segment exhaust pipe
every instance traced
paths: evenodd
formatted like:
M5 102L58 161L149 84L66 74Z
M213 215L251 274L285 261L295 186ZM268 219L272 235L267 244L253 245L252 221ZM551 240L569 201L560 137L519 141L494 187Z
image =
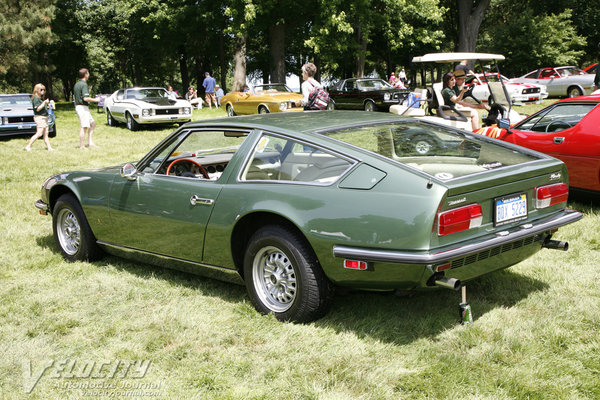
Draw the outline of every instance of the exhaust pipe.
M565 251L567 251L569 246L568 243L569 242L553 240L548 239L543 243L542 247L544 247L550 249L555 249Z
M444 276L439 276L441 277L437 277L434 281L435 285L445 288L455 290L459 290L462 286L462 284L460 280L453 278L448 278Z

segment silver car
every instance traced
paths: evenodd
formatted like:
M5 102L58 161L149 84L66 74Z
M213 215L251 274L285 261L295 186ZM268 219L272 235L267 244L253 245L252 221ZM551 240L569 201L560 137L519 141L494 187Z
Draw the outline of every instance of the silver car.
M0 136L27 135L31 135L35 133L37 128L33 118L34 114L31 99L31 94L21 93L23 94L0 94ZM54 113L50 111L48 120L49 126L49 136L53 138L56 134L56 127L54 121Z
M125 123L128 129L133 130L137 130L143 124L158 124L175 123L182 124L191 121L192 117L192 105L186 100L169 98L167 91L163 88L157 87L133 87L118 90L105 100L104 105L104 109L106 112L108 125L113 126L117 126L119 122Z
M573 97L591 94L593 90L595 75L587 73L579 68L572 66L562 66L564 67L544 68L538 69L518 78L511 79L511 82L542 85L546 86L549 96L554 97Z

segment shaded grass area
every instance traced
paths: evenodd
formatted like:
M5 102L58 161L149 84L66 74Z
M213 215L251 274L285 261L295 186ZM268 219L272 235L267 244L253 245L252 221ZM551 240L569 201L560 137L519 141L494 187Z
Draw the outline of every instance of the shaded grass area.
M568 205L585 212L584 220L561 229L555 237L570 242L569 252L545 250L512 268L482 277L468 285L468 295L476 321L471 327L458 325L458 293L440 290L400 297L387 293L348 291L338 293L328 316L306 326L277 322L274 318L261 316L252 308L243 287L111 257L92 263L65 263L52 237L50 218L38 215L32 203L39 198L40 184L51 174L72 169L88 169L137 160L176 127L170 126L135 132L106 126L103 114L93 113L99 124L96 135L97 149L79 150L78 125L74 111L67 106L58 110L58 135L51 143L58 150L49 153L37 142L31 154L23 151L27 137L0 141L0 152L4 164L0 176L0 267L0 399L60 399L90 397L208 399L599 399L600 339L600 260L600 207L597 195L575 194ZM106 377L107 368L96 378L68 377L56 367L61 360L76 361L75 371L88 360L98 363L118 360L151 361L144 377ZM47 360L55 360L30 393L24 393ZM194 110L194 119L225 116L223 111ZM107 390L81 387L88 383L110 386ZM128 388L143 387L146 392L126 395ZM32 375L22 369L30 361Z

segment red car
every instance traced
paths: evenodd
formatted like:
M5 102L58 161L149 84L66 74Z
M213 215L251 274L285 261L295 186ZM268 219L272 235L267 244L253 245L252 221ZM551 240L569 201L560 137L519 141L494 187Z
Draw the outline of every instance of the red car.
M583 69L587 73L595 74L598 67L598 63L594 63L589 66Z
M511 127L510 131L503 130L490 133L480 132L490 136L548 154L561 160L566 164L569 172L570 186L574 188L600 192L600 94L584 96L564 99L548 106Z

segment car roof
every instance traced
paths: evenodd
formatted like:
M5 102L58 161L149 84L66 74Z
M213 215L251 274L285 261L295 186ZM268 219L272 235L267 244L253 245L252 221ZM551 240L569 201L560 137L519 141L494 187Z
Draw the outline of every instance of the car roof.
M429 62L445 63L454 62L459 62L465 60L503 60L506 58L504 56L499 54L485 53L459 52L454 53L431 53L421 56L413 57L412 62L422 62L420 63Z
M415 119L407 118L403 118L391 113L373 113L357 111L300 111L302 112L284 113L275 113L260 115L238 116L237 117L195 121L184 125L190 128L209 126L223 126L233 128L246 128L268 130L293 133L309 133L317 131L323 131L360 125L391 122L397 122L403 120L415 121Z
M158 89L167 90L163 87L131 87L127 88L119 89L121 90L133 90L150 89Z
M4 97L13 96L31 96L31 94L29 93L18 93L14 94L0 94L0 96Z

